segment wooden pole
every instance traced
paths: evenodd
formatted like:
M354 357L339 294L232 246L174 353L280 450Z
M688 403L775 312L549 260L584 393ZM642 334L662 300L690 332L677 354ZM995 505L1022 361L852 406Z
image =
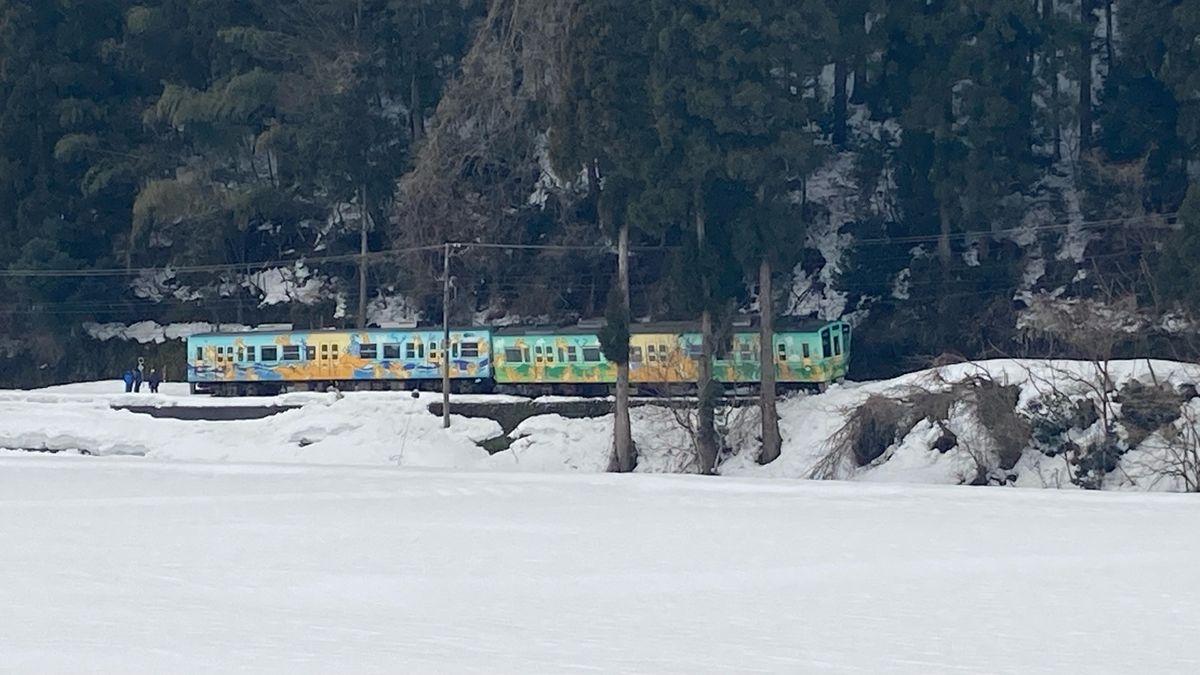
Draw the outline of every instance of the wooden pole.
M449 268L451 244L446 243L444 247L443 286L443 340L441 355L443 363L442 382L443 404L443 428L450 428L451 424L450 417L450 361L451 353L449 319L450 309L450 281Z

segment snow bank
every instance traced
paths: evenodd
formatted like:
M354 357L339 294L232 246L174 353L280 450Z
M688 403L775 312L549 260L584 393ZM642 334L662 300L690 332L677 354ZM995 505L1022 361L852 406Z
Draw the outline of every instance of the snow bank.
M394 465L421 467L470 467L487 459L487 453L476 443L502 434L499 425L489 420L454 418L451 430L442 429L441 418L428 414L428 395L422 399L373 393L352 393L340 398L329 394L292 394L261 401L261 405L280 404L302 406L261 420L211 422L162 419L110 408L115 401L151 405L207 404L212 405L246 404L245 400L193 397L50 392L8 392L0 397L0 448L57 451L77 451L100 455L128 454L185 461L236 462L285 462L319 464Z
M477 444L501 436L501 427L492 420L455 417L450 431L426 407L440 395L424 393L419 400L399 393L299 393L251 400L186 396L186 384L166 383L160 395L125 395L120 381L63 386L28 392L0 392L0 448L86 451L95 454L132 454L183 461L390 465L526 472L603 472L607 469L612 441L612 416L573 420L556 415L540 415L527 419L510 434L510 447L491 456ZM1016 387L1015 414L1028 416L1049 396L1069 397L1070 402L1098 400L1096 365L1088 362L1001 360L961 364L914 373L888 381L834 385L824 394L796 394L779 401L782 457L766 466L757 465L759 424L756 406L739 409L722 416L722 428L733 456L723 457L718 471L726 476L807 479L829 451L831 438L870 395L901 398L917 387L933 391L981 374L999 385ZM1019 487L1077 487L1078 461L1030 440L1002 469L996 460L999 446L974 408L959 401L944 420L916 419L879 458L866 467L850 467L840 477L857 481L944 484L1003 483ZM632 409L633 436L639 453L637 471L644 473L687 473L697 471L691 435L680 412L654 405ZM1101 478L1105 489L1179 490L1187 481L1169 470L1171 447L1161 430L1135 442ZM112 410L113 403L164 407L246 405L298 407L263 420L235 422L176 421ZM1175 386L1200 382L1200 365L1140 360L1108 364L1114 391L1134 380ZM1056 441L1086 447L1105 434L1100 421L1088 420L1077 427L1064 427ZM1183 419L1173 422L1174 434L1197 433L1191 420L1200 419L1200 402L1193 401ZM459 402L528 401L519 397L455 396ZM1120 403L1107 401L1114 414L1120 414ZM1130 437L1117 422L1122 438Z

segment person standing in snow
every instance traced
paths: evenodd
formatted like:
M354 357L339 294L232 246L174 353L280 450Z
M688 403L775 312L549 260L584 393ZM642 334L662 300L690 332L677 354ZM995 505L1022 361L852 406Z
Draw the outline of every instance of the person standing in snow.
M123 380L125 384L125 392L130 394L133 390L134 381L133 370L126 370L123 374Z
M152 368L151 369L148 380L148 383L151 393L158 393L161 378L156 369Z
M142 367L139 363L139 367L133 370L133 391L136 393L140 393L140 388L143 382L143 372Z

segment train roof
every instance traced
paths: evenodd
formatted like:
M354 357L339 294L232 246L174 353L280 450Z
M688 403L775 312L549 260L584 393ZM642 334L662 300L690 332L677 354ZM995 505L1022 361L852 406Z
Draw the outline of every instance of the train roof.
M211 331L194 334L190 337L199 338L291 335L297 333L320 335L353 333L408 332L440 332L443 328L439 325L419 325L415 326L348 328L245 330L241 331ZM493 333L500 336L547 335L594 335L603 325L603 321L587 321L573 324L545 325L517 325L492 328L487 326L451 326L451 332L462 332ZM630 332L634 334L675 334L700 332L699 323L690 321L660 321L656 322L635 322L630 325ZM775 331L780 332L816 332L832 324L842 323L840 320L799 319L784 318L776 320ZM732 327L734 333L757 331L759 327L758 318L736 322Z
M204 338L210 337L251 336L269 336L288 335L298 333L324 335L352 333L411 332L442 332L442 325L418 325L408 326L349 328L295 329L285 330L281 329L261 330L226 331L211 331L193 334L189 337ZM484 326L450 326L451 332L491 332L492 328Z
M604 325L601 321L577 324L529 326L511 326L495 328L492 332L498 336L555 335L593 335ZM635 322L630 325L630 333L635 334L664 334L697 333L700 329L699 322L681 321L665 321L661 322ZM816 332L832 324L842 323L838 320L793 319L781 319L776 322L775 328L776 332ZM758 319L736 323L732 328L734 333L756 331L759 327Z

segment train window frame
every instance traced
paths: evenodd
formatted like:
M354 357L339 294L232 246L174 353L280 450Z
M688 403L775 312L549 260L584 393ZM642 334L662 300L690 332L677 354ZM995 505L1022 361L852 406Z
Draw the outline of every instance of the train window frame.
M778 342L776 346L776 359L782 361L787 360L788 356L786 343L782 342Z
M833 356L841 356L842 354L841 335L835 333L832 337L833 349Z
M304 348L304 360L309 361L316 361L316 350L315 346L305 345Z
M281 360L286 361L301 361L301 349L300 345L283 345L281 352Z
M254 362L257 360L256 355L256 346L251 345L246 347L246 362Z
M653 344L649 344L646 348L646 359L648 363L658 363L658 352L657 345Z
M802 345L802 358L807 359L811 359L811 352L810 345L805 341Z
M402 347L401 343L384 343L382 347L383 360L396 360L401 359Z
M597 346L586 346L582 348L582 355L584 363L601 363L603 355L601 347Z
M200 361L204 361L204 346L197 346L195 354L195 360Z
M703 345L700 343L687 342L687 355L690 360L697 360L703 357Z
M746 362L751 362L755 361L754 351L752 343L750 340L738 340L737 358L741 361Z
M470 358L472 359L480 357L480 342L473 340L461 342L460 350L462 358Z
M416 343L412 341L405 342L404 357L407 360L414 360L417 358L416 353L417 355Z
M572 345L568 345L565 349L566 362L577 362L577 354L578 354L576 346Z
M629 352L630 364L641 364L643 361L643 351L641 346L631 346Z
M821 349L822 358L827 359L832 357L832 337L831 332L828 328L820 332L822 351Z
M516 346L504 348L504 353L505 361L509 363L525 363L524 356L524 350Z
M378 343L362 343L360 346L360 357L364 359L371 359L373 360L378 358L379 351L379 347Z
M279 348L276 346L264 346L260 351L260 355L263 361L268 362L277 362L279 359Z
M245 362L245 352L244 347L237 347L237 362Z

